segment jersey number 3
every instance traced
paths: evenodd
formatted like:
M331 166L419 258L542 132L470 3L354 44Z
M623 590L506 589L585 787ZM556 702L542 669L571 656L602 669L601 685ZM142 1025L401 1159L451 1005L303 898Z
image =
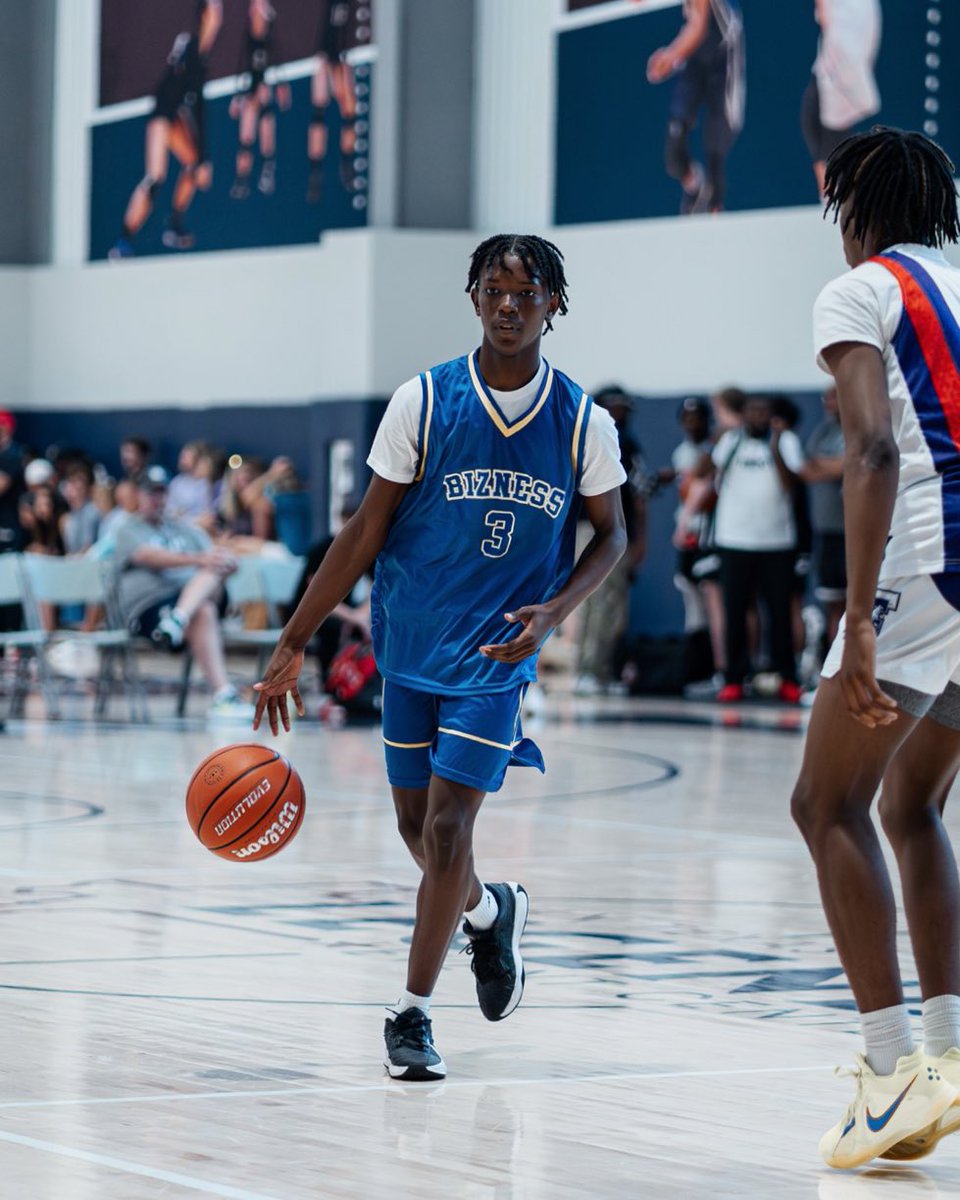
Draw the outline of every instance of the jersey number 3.
M481 542L481 551L484 556L491 558L499 558L505 556L509 551L513 535L515 523L515 517L512 512L506 511L491 510L486 514L485 525L490 531L490 535Z

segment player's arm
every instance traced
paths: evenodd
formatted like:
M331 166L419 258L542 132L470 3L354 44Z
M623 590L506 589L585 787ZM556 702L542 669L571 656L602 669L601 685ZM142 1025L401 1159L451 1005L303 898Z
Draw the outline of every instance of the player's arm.
M490 659L510 663L516 663L534 654L547 636L589 595L597 589L623 555L628 545L620 491L618 487L599 495L583 497L584 511L594 530L594 536L586 547L564 587L545 604L525 606L505 615L506 619L523 627L517 636L505 642L481 647L480 652Z
M806 461L798 473L801 479L808 484L817 484L823 482L842 482L844 461L842 456L828 457L818 457Z
M207 56L212 48L222 27L223 17L222 0L208 0L201 21L198 40L199 53L203 56Z
M782 455L781 442L782 433L786 432L786 427L781 418L773 418L770 444L771 454L780 483L784 491L789 495L793 494L799 481L799 474L789 467Z
M885 368L880 350L859 342L840 342L825 349L821 355L836 380L845 441L843 468L843 493L847 562L846 633L839 679L850 713L861 723L871 728L896 719L895 702L881 690L876 678L876 635L873 623L873 613L880 570L894 508L899 474L899 454L893 434Z
M390 482L375 473L361 505L336 537L319 566L298 606L283 631L261 681L254 686L258 696L253 728L258 729L265 711L272 733L278 734L278 718L286 730L290 728L287 693L291 693L298 712L303 716L304 708L297 686L305 650L317 629L351 591L363 574L370 568L383 546L393 517L410 484Z
M650 56L647 66L647 78L650 83L659 83L665 80L684 65L687 60L703 44L709 30L710 8L710 0L689 0L687 18L676 38L667 46L657 50Z

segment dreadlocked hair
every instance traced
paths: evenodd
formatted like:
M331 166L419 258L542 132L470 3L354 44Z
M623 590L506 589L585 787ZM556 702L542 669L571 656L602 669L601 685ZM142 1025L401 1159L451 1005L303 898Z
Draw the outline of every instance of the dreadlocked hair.
M555 244L536 235L499 234L485 240L474 251L471 260L466 290L467 294L480 283L480 277L484 269L494 264L504 268L506 255L514 255L519 258L528 274L545 284L551 295L556 294L559 298L558 315L564 315L568 312L566 281L563 263L563 254ZM549 316L546 321L548 331L552 328Z
M826 165L824 190L826 203L825 216L833 211L835 224L842 208L849 201L848 223L852 223L853 236L862 243L870 232L882 247L905 241L933 247L960 240L954 165L940 146L922 134L878 125L868 132L845 139L830 156Z

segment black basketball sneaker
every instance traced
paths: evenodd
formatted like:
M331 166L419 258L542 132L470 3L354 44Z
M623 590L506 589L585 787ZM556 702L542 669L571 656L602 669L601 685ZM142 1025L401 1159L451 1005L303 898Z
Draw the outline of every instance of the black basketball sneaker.
M428 1081L446 1078L446 1067L433 1042L431 1021L423 1011L417 1008L410 1008L386 1020L384 1030L386 1053L384 1064L390 1076L395 1079L409 1081Z
M525 975L519 945L528 915L528 894L521 885L512 882L487 884L498 904L498 916L490 930L475 930L466 919L462 930L469 940L466 951L471 957L471 968L475 976L478 1001L483 1014L489 1021L499 1021L511 1014L520 1002L525 982Z

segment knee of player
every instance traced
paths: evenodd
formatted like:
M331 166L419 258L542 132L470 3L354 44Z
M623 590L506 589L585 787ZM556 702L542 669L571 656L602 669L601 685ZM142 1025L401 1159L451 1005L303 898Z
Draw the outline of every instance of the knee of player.
M408 847L422 847L423 831L423 819L401 808L397 808L397 825L401 838Z
M915 781L905 787L899 786L896 779L891 778L883 787L878 804L878 812L883 830L891 843L895 845L905 837L921 828L926 827L940 820L939 796L933 795L923 797L923 786Z
M471 848L472 840L473 818L465 806L451 803L429 813L423 825L423 841L425 854L434 864L442 869L450 865Z
M140 184L141 190L147 193L151 201L154 200L166 178L165 172L160 172L156 175L148 174L143 177Z
M836 782L816 778L804 771L796 784L791 800L791 815L811 850L815 853L839 827L849 828L869 821L869 811L872 795L861 794L861 789L855 788L851 794L838 789Z

